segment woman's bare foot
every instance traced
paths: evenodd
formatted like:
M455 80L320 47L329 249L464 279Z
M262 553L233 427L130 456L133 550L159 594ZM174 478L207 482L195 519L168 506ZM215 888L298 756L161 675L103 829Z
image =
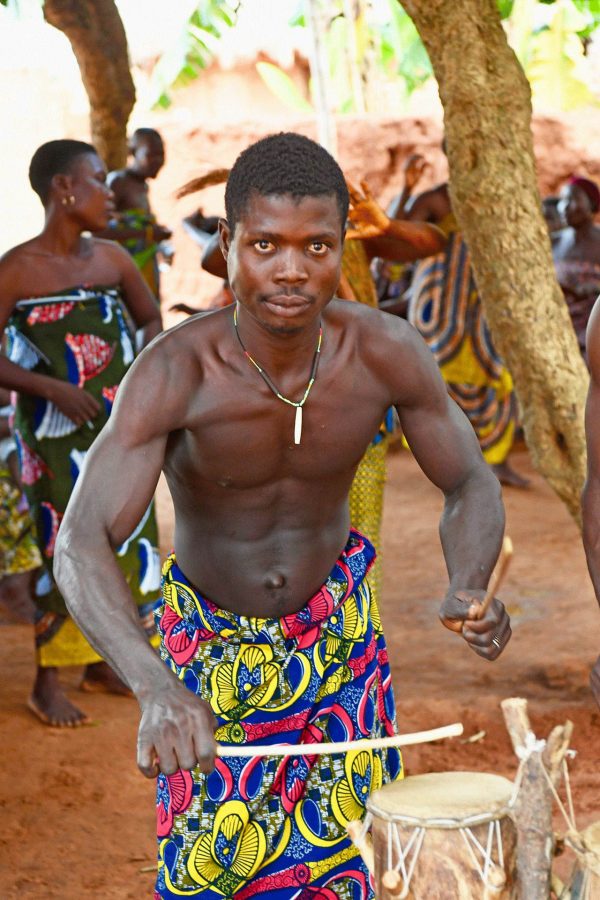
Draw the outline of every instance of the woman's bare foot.
M105 661L87 665L80 687L82 691L90 693L109 693L124 696L133 696L132 692L128 686L119 678Z
M27 702L27 706L40 721L47 725L55 727L76 727L90 723L89 717L68 700L59 681L57 668L52 667L46 668L38 667L32 693Z
M508 461L504 461L503 463L491 465L492 470L502 485L511 487L522 488L528 488L530 484L529 480L521 476L509 465Z

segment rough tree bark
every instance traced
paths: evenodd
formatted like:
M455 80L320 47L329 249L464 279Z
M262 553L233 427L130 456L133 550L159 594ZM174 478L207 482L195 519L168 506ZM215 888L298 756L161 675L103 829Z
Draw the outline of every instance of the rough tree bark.
M579 520L579 497L585 474L585 444L583 416L588 374L579 353L567 309L554 275L549 238L541 213L532 145L530 88L515 55L508 45L494 0L402 0L402 5L414 21L429 54L438 83L444 113L450 172L450 192L456 217L470 247L475 274L493 337L512 375L522 412L525 435L535 466L547 480L575 517Z
M126 127L135 99L135 90L129 67L128 48L124 27L113 0L45 0L43 10L46 21L64 33L70 42L81 72L83 83L89 98L92 142L110 170L122 167L126 163L127 151Z

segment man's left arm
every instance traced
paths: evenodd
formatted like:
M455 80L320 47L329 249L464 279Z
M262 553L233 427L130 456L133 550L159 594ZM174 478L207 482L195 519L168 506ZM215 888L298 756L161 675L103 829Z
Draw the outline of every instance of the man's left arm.
M464 414L450 397L431 353L418 333L404 322L402 340L404 347L400 399L396 405L406 439L423 472L444 493L445 501L440 524L440 536L449 576L448 589L440 610L440 618L447 628L458 631L477 654L491 660L500 655L511 636L510 621L502 603L495 598L484 617L477 619L477 611L500 551L505 521L500 484L483 459L473 428Z
M585 425L587 448L587 477L582 496L583 541L589 572L597 599L600 604L600 307L597 301L589 320L586 340L588 363L591 377L586 406ZM590 684L597 703L600 707L600 655L591 671Z

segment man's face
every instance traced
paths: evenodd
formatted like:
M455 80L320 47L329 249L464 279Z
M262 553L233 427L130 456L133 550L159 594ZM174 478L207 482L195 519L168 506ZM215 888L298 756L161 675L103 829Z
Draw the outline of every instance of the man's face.
M577 227L591 220L593 216L590 200L586 193L581 188L576 185L570 184L563 187L560 193L560 199L558 205L558 210L562 220L569 226L573 227Z
M84 229L92 231L101 230L106 227L114 211L114 195L106 183L106 167L100 158L94 154L85 154L75 160L70 174L72 195L75 199L74 204L68 208L70 212L78 217Z
M229 281L235 297L265 329L273 333L288 333L300 330L312 321L319 318L323 309L332 298L339 284L343 241L341 217L335 196L304 197L298 201L290 195L254 195L250 199L243 215L239 218L232 238L226 222L220 222L221 246L227 260Z
M148 137L140 139L135 148L134 155L137 171L145 178L155 178L165 162L165 155L164 146L161 139Z

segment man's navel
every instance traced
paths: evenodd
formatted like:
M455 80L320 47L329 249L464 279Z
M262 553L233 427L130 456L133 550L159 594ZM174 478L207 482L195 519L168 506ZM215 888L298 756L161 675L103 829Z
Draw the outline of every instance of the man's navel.
M274 572L267 575L265 579L265 584L268 589L274 590L283 588L286 584L286 579L283 574Z

